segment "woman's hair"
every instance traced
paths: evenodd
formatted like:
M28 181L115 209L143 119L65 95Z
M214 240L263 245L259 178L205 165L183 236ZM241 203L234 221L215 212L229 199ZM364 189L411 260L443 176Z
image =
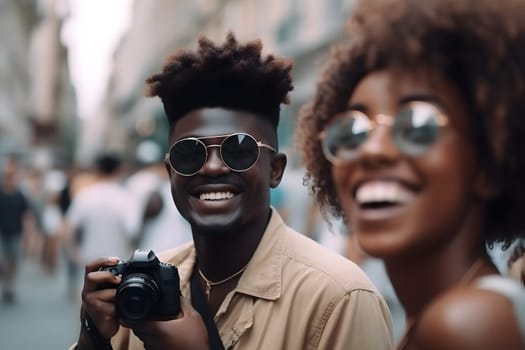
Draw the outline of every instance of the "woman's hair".
M348 101L359 81L370 72L390 67L398 69L419 70L435 72L456 86L469 109L479 158L485 168L499 187L499 194L489 202L485 225L487 242L502 241L506 243L525 232L525 15L525 0L363 0L357 5L349 22L347 39L333 50L327 66L317 86L315 96L301 111L295 142L303 149L303 160L307 169L305 180L322 208L338 217L344 216L331 175L331 165L323 156L318 134L335 114L345 109Z
M238 43L233 34L229 33L223 45L219 47L202 35L198 41L198 50L195 52L183 50L177 52L169 57L161 72L152 76L146 80L146 95L151 97L158 96L162 101L171 128L178 119L193 110L201 108L212 107L230 108L255 113L271 122L273 126L277 127L279 121L280 103L288 103L288 92L292 90L292 81L290 73L292 65L290 61L268 55L263 60L261 56L262 44L260 40L253 41L242 45Z

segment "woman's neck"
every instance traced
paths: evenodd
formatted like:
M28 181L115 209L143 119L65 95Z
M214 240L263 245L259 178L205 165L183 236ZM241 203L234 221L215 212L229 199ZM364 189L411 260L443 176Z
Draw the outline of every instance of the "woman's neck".
M482 201L474 201L458 226L450 232L443 232L439 239L435 237L424 245L420 245L419 249L412 253L400 253L396 257L385 259L385 267L398 297L404 308L408 319L417 318L426 306L438 295L450 288L464 281L478 261L482 259L485 273L498 273L486 251L485 242L483 238L484 226L483 228L485 209ZM479 276L480 271L476 271L474 278Z
M429 303L444 291L458 285L467 284L478 277L488 274L498 273L488 256L483 250L475 254L463 255L443 254L442 258L438 258L434 255L428 256L420 256L417 260L400 262L390 260L385 262L385 267L398 297L405 310L408 320L417 319Z

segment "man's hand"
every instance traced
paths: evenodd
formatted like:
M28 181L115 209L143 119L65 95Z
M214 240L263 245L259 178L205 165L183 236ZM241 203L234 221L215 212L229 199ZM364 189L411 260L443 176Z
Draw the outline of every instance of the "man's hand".
M134 333L144 342L145 349L152 350L174 349L195 350L208 350L208 334L204 323L200 315L191 305L188 301L181 297L181 314L175 319L167 321L149 321L138 324L128 325L122 325L127 327L132 328Z
M115 288L120 282L120 278L107 271L99 271L100 267L113 265L118 262L118 258L101 258L86 265L85 269L84 284L82 295L81 318L84 319L87 314L104 340L109 341L111 337L115 335L119 328L119 324L114 303L115 299L116 289L111 288L98 290L97 287L106 284L115 284ZM94 343L83 327L78 344L78 348L92 348ZM86 344L88 342L92 343L90 345Z

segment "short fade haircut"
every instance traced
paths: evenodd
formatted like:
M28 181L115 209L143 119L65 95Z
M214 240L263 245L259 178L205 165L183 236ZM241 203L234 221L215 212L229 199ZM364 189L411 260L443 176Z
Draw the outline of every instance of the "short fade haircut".
M221 107L244 111L256 114L268 120L275 129L279 125L280 103L289 103L288 92L292 90L292 81L290 73L292 65L290 61L270 55L261 58L262 44L260 39L240 45L230 31L223 46L218 46L202 35L198 41L198 50L195 52L183 50L177 52L169 57L161 72L152 76L146 80L146 96L152 97L156 96L160 97L171 128L183 116L193 110L204 108Z
M521 0L424 0L363 0L358 3L349 25L348 39L333 51L329 63L320 80L314 97L301 111L296 143L302 148L307 172L306 179L316 199L325 210L340 218L344 214L331 176L331 165L323 155L318 137L319 133L333 116L344 109L357 84L369 73L386 68L415 70L419 69L433 71L456 86L470 111L470 123L474 132L478 155L482 165L498 184L500 193L487 203L487 214L485 220L485 240L490 244L501 240L507 247L514 238L525 234L525 73L525 1Z

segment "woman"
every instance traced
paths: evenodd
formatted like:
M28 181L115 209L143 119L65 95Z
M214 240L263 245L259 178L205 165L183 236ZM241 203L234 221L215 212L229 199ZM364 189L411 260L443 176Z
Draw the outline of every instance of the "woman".
M334 51L312 101L302 110L298 130L298 143L303 150L309 184L316 199L327 212L343 217L366 253L383 259L389 276L407 315L407 329L398 349L525 349L525 293L516 282L501 277L486 252L486 243L502 242L507 245L525 233L525 29L525 2L509 0L365 0L357 4L349 24L349 40Z

